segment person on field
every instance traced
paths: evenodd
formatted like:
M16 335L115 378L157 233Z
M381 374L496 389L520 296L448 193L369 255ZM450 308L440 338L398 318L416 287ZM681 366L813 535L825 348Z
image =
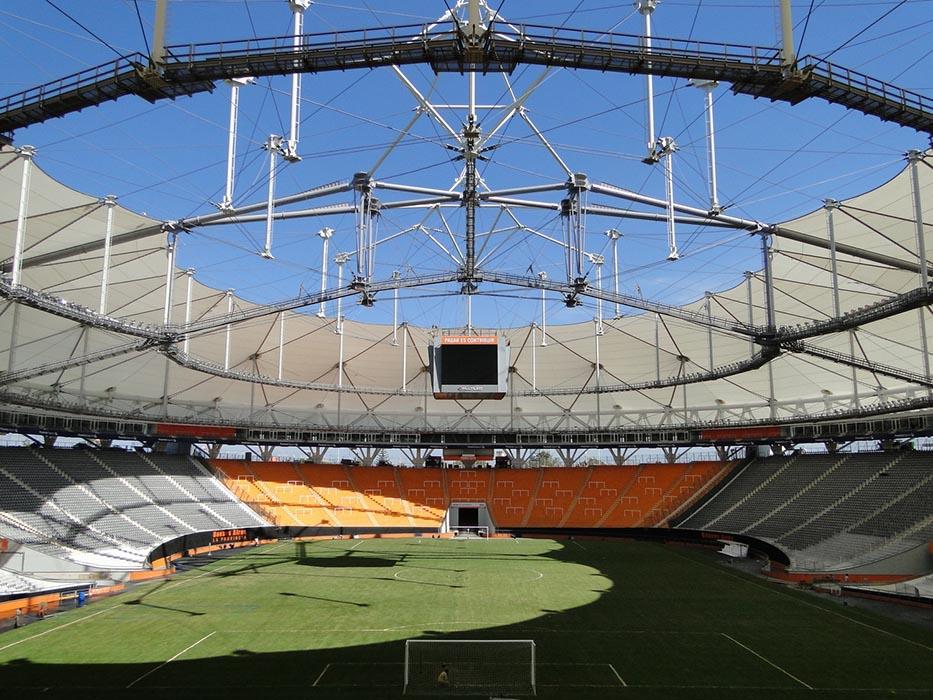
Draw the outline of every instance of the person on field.
M438 675L436 680L437 686L442 688L446 688L450 686L449 671L447 665L444 665Z

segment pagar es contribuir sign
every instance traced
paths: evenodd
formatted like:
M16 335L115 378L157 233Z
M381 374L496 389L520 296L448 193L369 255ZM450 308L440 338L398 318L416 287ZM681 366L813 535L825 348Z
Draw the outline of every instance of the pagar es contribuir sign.
M434 398L439 399L501 399L506 395L509 364L509 346L506 338L491 334L483 335L440 335L428 349L429 363L431 371Z
M250 538L246 529L228 529L226 530L218 530L212 532L211 541L212 544L218 544L248 541Z

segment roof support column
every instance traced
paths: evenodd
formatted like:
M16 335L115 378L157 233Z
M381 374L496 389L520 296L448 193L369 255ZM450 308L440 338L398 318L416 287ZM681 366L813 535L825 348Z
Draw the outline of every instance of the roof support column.
M911 150L907 154L911 174L910 178L914 211L917 245L920 268L919 272L921 288L928 288L929 284L922 202L921 203L918 163L925 157L921 151ZM926 315L927 307L921 307L918 311L920 326L922 361L925 378L930 379L930 363L926 323ZM928 386L926 393L930 394L932 390Z
M391 345L398 346L398 330L399 326L398 321L399 292L399 288L395 287L393 291L393 328ZM401 278L401 273L396 269L392 274L392 279L397 280Z
M837 253L834 220L834 212L840 204L835 200L827 198L824 202L824 208L826 212L827 230L830 251L831 269L831 283L833 295L833 317L838 318L842 316L839 283ZM851 367L852 393L854 405L859 405L857 370L855 366ZM855 357L855 331L851 328L848 332L849 350L849 355Z
M232 324L227 323L225 329L224 369L227 370L230 368L231 339ZM226 290L227 306L227 314L229 315L233 313L234 304L233 297L233 289Z
M745 271L746 288L748 313L748 325L753 328L754 324L754 311L752 285L752 281L754 277L754 273L750 271ZM754 349L755 343L751 336L749 338L749 352L754 354Z
M600 349L600 340L603 333L600 320L594 324L595 363L594 364L594 376L597 392L595 397L596 401L596 425L597 429L602 427L601 416L601 393L599 390L601 387L601 372Z
M283 157L290 162L300 161L297 151L299 138L300 120L301 80L302 70L296 70L292 75L292 84L290 118L290 133L286 148L283 153ZM289 0L289 5L294 15L293 50L297 55L301 51L303 27L303 13L311 4L312 0ZM296 66L300 68L299 62L295 60Z
M653 76L649 71L646 75L646 97L647 119L646 127L647 137L647 155L646 162L657 162L653 160L656 145L654 105ZM636 0L635 9L644 16L644 36L642 40L642 45L646 54L650 54L652 46L651 41L651 16L657 5L658 0Z
M342 389L343 385L344 367L344 335L341 322L341 327L339 333L338 344L337 383L338 389ZM337 426L342 426L342 402L343 392L338 390L337 399Z
M476 161L478 156L479 128L476 122L475 114L468 115L468 122L464 127L462 136L463 146L463 156L465 161L463 203L465 210L465 237L464 278L463 293L470 295L476 290L476 255L475 251L476 219L476 209L479 203L478 194L478 176L476 166ZM472 80L475 74L470 73ZM470 109L474 109L471 102Z
M775 396L775 391L773 371L773 362L768 362L767 366L768 370L769 388L769 417L774 421L777 417L777 404Z
M838 279L837 254L835 237L834 218L833 214L839 203L831 198L824 200L824 208L826 212L827 229L831 266L831 283L833 298L833 317L838 318L842 315Z
M8 360L7 373L13 372L16 367L16 355L18 334L20 319L20 304L14 301L12 310L13 316L12 316L10 336L8 356Z
M660 314L655 313L655 349L656 371L656 380L660 382L661 374L660 347L660 329L661 319Z
M12 275L11 282L13 286L19 285L21 281L22 262L27 220L32 161L36 153L36 148L27 145L18 150L23 163L20 195L17 219L12 266Z
M162 411L163 417L168 417L169 388L170 382L170 369L172 362L167 356L164 359L165 364L163 384L162 405Z
M176 254L178 242L176 230L167 232L166 255L166 267L163 318L163 324L166 325L170 323L173 304L174 282Z
M796 59L793 32L793 26L791 0L780 0L780 10L782 34L782 64L786 72L792 70L796 64Z
M708 291L704 293L705 299L705 307L708 323L707 330L707 334L709 358L709 369L711 370L715 367L713 347L712 320L712 313L711 304L713 293Z
M774 303L774 295L770 243L770 233L766 231L760 231L761 238L765 288L765 300L766 326L769 332L774 332L776 328L776 321ZM769 396L769 416L773 421L777 416L777 404L775 396L773 369L773 362L768 362Z
M596 286L598 291L602 293L602 277L601 270L605 260L602 254L587 253L587 257L591 263L595 266L596 274ZM601 295L597 299L597 307L595 319L596 325L596 331L597 335L603 335L604 331L603 301Z
M771 242L771 234L766 231L760 232L761 240L765 288L765 300L766 326L769 331L774 331L776 327L774 303L774 296L770 246Z
M537 392L536 380L537 364L537 325L533 322L531 325L531 354L532 358L531 375L531 380L532 392Z
M378 215L379 201L372 195L373 189L373 180L365 173L355 173L353 180L353 187L355 199L357 241L356 262L356 270L351 286L355 289L363 292L361 302L362 306L372 306L373 300L367 289L373 278L376 235L376 220Z
M285 313L284 311L279 314L279 336L278 349L277 372L277 378L280 382L283 378L284 364L284 349L285 327Z
M329 242L335 231L329 227L324 227L318 231L318 235L322 240L323 245L322 250L321 287L322 294L326 291L327 285ZM326 302L322 301L318 312L317 316L322 319L326 318Z
M108 195L101 201L107 208L105 235L101 279L101 285L99 305L99 313L103 315L106 314L107 295L111 257L113 227L114 209L117 200L115 195Z
M185 270L186 279L185 325L187 326L191 321L192 302L193 282L193 278L196 270L190 267ZM189 351L190 336L186 333L183 345L183 352L187 355Z
M616 229L610 229L605 232L610 239L612 248L613 270L613 285L614 293L618 296L620 292L619 285L619 260L618 249L619 241L623 234ZM621 318L621 305L617 302L615 305L615 313L614 318Z
M407 376L407 365L408 343L408 330L407 323L402 323L402 341L401 388L401 393L407 393L407 385L408 381Z
M79 398L82 403L86 403L86 376L87 362L81 364L79 382ZM89 326L82 326L82 356L87 357L89 353L89 339L91 330Z
M177 231L169 231L167 238L167 255L165 288L165 302L163 320L164 325L171 323L173 306L176 255L178 246ZM168 410L171 361L167 355L164 359L163 391L162 396L162 417L168 417Z
M275 200L276 155L281 152L282 147L281 142L281 137L276 135L270 135L264 147L269 152L268 183L268 194L266 210L266 227L264 247L261 256L267 259L273 259L271 249L273 234L273 219Z
M233 207L235 176L235 168L237 137L238 109L239 88L253 83L256 79L249 77L244 78L234 78L227 81L231 88L230 99L230 107L228 133L228 142L225 193L219 207L222 211L230 211Z
M694 86L704 91L707 153L708 178L710 205L710 214L715 215L720 214L722 209L718 200L717 170L716 166L715 131L712 93L719 84L717 81L695 79L691 81Z
M546 335L547 331L546 320L546 291L543 287L541 290L541 347L547 347L547 339ZM543 281L548 279L547 271L542 271L538 273L538 277Z
M585 216L587 193L590 187L587 176L582 173L575 173L567 182L568 196L561 201L561 218L564 231L566 278L569 285L580 291L586 286L586 272L584 264L585 250ZM568 307L578 306L580 301L576 293L569 293L564 300Z
M667 260L674 261L680 258L676 240L676 225L674 196L673 163L673 154L678 149L673 139L669 137L662 137L659 142L660 156L663 157L666 193L667 228L669 251Z
M338 281L337 285L338 289L343 289L344 266L349 260L350 254L345 252L335 255L335 262L338 267ZM339 297L337 301L335 333L342 334L343 324L342 305L343 297Z
M151 65L155 67L163 65L165 56L165 38L167 19L168 0L156 0L153 40L150 58Z

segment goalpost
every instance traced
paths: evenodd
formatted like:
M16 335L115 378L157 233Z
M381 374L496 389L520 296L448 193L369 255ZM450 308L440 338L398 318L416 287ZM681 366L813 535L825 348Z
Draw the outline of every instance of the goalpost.
M456 527L452 527L451 530L455 537L477 537L485 539L489 538L489 526L458 526Z
M516 695L536 695L535 646L534 640L440 640L408 639L405 646L404 693L442 695L480 694L485 695L507 694Z

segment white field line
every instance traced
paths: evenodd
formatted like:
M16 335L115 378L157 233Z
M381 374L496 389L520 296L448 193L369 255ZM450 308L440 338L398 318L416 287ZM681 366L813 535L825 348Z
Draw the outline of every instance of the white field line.
M623 679L612 664L607 664L615 676L616 676L620 683L623 687L627 687L627 685Z
M126 688L129 689L137 683L167 665L215 634L217 631L213 631L187 647L156 667L146 672L127 685Z
M363 543L363 539L361 539L357 541L358 542L351 547L350 547L348 551L351 551L355 549L361 544Z
M106 609L96 612L81 618L55 627L36 634L8 644L4 646L0 647L0 652L28 641L39 638L56 631L87 620L112 610L116 606L112 606Z
M148 595L153 595L161 592L165 592L173 590L179 587L200 579L214 575L226 568L232 566L237 563L242 563L242 560L235 559L220 566L215 569L211 569L192 577L173 582L164 588L152 592ZM266 551L273 551L289 543L279 543Z
M910 639L884 629L856 619L838 612L796 597L789 594L774 585L765 585L724 570L720 571L720 567L706 564L677 553L677 555L700 566L712 569L724 575L781 596L790 598L799 604L814 608L827 614L836 616L848 621L907 643L933 652L933 647Z
M318 684L322 679L331 666L329 662L324 668L319 675L315 680L312 685L313 687L318 685Z
M723 637L727 638L734 643L744 649L790 678L808 689L813 690L813 687L808 684L773 662L763 656L744 644L725 633L721 633Z

